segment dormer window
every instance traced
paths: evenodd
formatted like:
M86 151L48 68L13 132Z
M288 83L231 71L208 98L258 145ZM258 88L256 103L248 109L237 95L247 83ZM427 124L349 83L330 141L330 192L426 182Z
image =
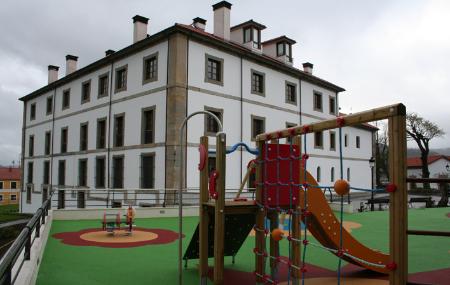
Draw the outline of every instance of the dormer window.
M244 38L243 42L245 43L243 44L251 42L253 48L260 49L261 47L261 30L257 29L253 27L248 27L243 30Z
M284 42L278 42L277 45L277 57L284 56L286 56L289 62L292 62L292 46L290 43Z
M252 20L248 21L240 24L230 28L231 34L231 40L235 42L243 45L257 52L261 52L262 47L261 38L261 31L267 27Z
M263 50L266 55L273 57L280 61L285 63L291 66L293 65L292 45L296 43L294 40L289 38L285 36L281 36L276 38L266 41L262 43Z

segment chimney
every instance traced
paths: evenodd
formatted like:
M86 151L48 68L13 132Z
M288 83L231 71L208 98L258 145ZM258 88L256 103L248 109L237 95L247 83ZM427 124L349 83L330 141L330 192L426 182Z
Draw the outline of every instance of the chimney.
M214 35L224 39L226 40L230 40L230 12L232 4L226 1L222 1L213 5L214 17Z
M58 72L59 68L58 66L50 65L48 67L48 84L49 84L57 80L58 80Z
M304 72L312 75L313 71L313 64L308 62L304 63L303 62L303 66Z
M68 75L72 73L77 70L77 61L78 57L76 56L70 55L66 55L66 75Z
M133 39L133 43L135 43L144 39L147 37L147 30L148 18L141 16L137 15L132 18L133 20L134 26Z
M109 49L105 51L105 56L108 56L113 54L114 52L115 54L115 51L110 49Z
M198 29L205 30L206 22L206 20L199 17L197 17L193 19L193 26Z

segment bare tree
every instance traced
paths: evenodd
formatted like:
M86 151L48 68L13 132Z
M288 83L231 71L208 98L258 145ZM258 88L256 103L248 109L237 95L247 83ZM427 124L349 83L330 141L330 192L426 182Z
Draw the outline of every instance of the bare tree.
M430 173L428 167L429 143L433 138L441 137L445 134L443 130L436 124L421 117L416 113L408 113L406 117L407 138L416 142L421 152L422 178L429 178ZM429 183L424 183L424 188L429 188Z
M387 127L385 123L381 123L377 132L376 139L376 178L376 184L378 188L382 186L382 180L386 182L389 178L388 159L388 149L389 147L388 142Z

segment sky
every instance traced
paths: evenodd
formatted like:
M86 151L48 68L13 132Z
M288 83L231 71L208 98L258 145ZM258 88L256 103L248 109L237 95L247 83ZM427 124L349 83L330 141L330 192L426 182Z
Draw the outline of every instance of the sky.
M343 112L356 112L399 102L404 103L410 112L415 112L440 126L447 134L443 137L432 141L431 147L436 148L450 147L450 122L448 114L450 109L450 1L416 0L395 1L381 0L329 0L325 1L291 0L287 1L257 0L228 1L233 4L231 12L231 26L252 19L267 26L262 33L262 41L282 35L295 39L298 43L293 46L294 66L300 68L303 62L313 62L315 75L343 87L347 90L340 95L340 105ZM193 0L189 1L173 0L158 1L138 0L131 1L111 0L38 0L3 0L0 12L0 99L0 164L8 165L19 160L21 148L22 103L17 99L47 84L47 68L49 64L60 66L59 75L65 74L65 54L79 55L78 67L83 67L104 56L104 51L109 49L118 50L132 43L132 17L137 14L150 18L148 34L153 34L177 23L190 24L196 16L207 19L207 31L212 32L213 14L211 5L219 1Z

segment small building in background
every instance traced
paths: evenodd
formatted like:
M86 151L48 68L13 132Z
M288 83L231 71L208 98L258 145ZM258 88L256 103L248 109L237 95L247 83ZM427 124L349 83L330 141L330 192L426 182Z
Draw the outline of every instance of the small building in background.
M20 178L21 174L20 168L14 167L0 167L0 206L14 204L19 204L20 194Z
M442 155L430 155L427 162L430 174L429 178L436 178L444 176L450 176L450 156ZM407 173L408 177L418 178L422 178L422 162L420 157L409 157L407 160ZM437 188L437 184L431 184L431 188ZM415 186L421 187L421 183Z

